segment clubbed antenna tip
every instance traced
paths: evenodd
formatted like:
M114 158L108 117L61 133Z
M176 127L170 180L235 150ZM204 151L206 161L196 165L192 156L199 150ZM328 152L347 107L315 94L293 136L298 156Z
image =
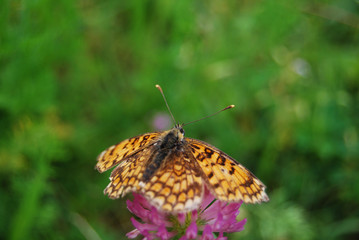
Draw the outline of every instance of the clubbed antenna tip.
M236 107L234 106L236 105L229 105L229 106L223 109L222 111L225 110L232 108Z
M176 123L175 119L170 109L164 94L162 89L160 85L156 84L155 86L160 92L164 100L168 110L171 116L174 123L175 125Z
M155 86L158 90L159 88L159 90L163 95L163 91L160 85L156 84Z

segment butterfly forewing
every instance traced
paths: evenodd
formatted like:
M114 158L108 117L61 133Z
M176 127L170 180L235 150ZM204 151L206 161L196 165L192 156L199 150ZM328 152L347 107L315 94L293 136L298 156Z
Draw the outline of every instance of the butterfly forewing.
M117 144L110 147L101 153L97 158L98 162L97 161L96 167L99 172L103 172L109 169L115 165L121 162L121 160L125 159L135 153L140 151L145 148L152 143L154 143L160 134L160 133L157 132L153 133L148 133L127 139Z
M207 184L208 188L217 199L228 202L237 202L241 200L247 203L257 203L269 200L265 192L265 185L248 170L226 154L218 149L204 142L194 139L186 138L192 153L197 161L204 175L203 179Z
M198 208L199 204L201 203L204 187L201 173L195 163L185 151L173 151L164 159L161 167L144 187L144 196L154 205L158 208L168 212L187 212Z

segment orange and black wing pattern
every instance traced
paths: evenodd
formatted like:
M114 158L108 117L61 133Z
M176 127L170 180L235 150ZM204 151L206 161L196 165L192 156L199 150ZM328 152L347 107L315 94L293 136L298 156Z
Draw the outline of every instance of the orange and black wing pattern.
M109 148L100 154L96 168L101 172L105 171L117 164L110 177L111 181L104 191L111 198L119 198L130 192L138 192L144 195L152 205L163 211L174 213L187 212L197 209L200 205L203 197L205 185L218 200L229 202L238 202L242 200L246 203L258 203L270 200L265 192L265 185L248 170L225 153L206 143L195 139L185 138L179 141L174 134L179 130L170 130L163 132L146 134L131 138Z
M201 172L195 162L191 159L189 154L184 151L172 151L163 161L162 165L154 175L147 183L143 183L143 195L149 200L151 204L164 211L169 212L187 212L198 208L202 200L204 188Z
M202 174L198 165L190 152L175 150L166 153L161 161L159 168L146 180L144 174L161 150L160 146L167 132L161 132L163 133L147 134L126 140L109 148L99 155L97 168L104 171L118 163L117 167L112 172L110 178L111 181L103 192L111 198L117 198L122 197L129 192L138 192L144 195L152 205L163 211L170 212L187 212L198 208L202 200L204 188L204 183L202 179ZM143 145L140 141L146 141Z
M125 196L129 192L141 192L141 184L140 184L146 164L152 151L153 146L151 146L146 148L141 151L136 153L120 162L118 166L112 171L110 178L111 182L108 185L104 191L104 193L113 199Z
M119 163L123 160L130 157L138 152L139 152L148 147L156 142L156 140L161 134L159 131L154 133L148 133L127 139L117 144L112 146L105 150L98 156L97 161L96 167L99 172L103 172L111 168L115 165Z
M265 185L247 169L225 153L205 142L189 138L185 138L185 139L189 146L193 155L200 167L203 174L203 179L211 192L218 200L229 202L237 202L241 200L246 203L257 203L269 201L269 199L265 192Z

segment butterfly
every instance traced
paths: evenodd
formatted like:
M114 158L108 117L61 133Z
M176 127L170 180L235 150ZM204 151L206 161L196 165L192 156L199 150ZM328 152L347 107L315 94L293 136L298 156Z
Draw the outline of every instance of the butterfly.
M113 199L125 196L128 192L137 192L143 194L150 203L161 211L175 213L183 213L198 209L202 201L206 187L214 197L220 201L231 202L260 203L270 201L265 191L265 186L255 175L224 152L205 142L191 138L186 137L182 124L176 124L172 129L161 132L148 133L130 138L108 148L98 156L96 168L101 173L117 165L110 175L110 182L103 192ZM168 105L161 88L157 85L163 96L168 108ZM232 105L222 110L234 107Z

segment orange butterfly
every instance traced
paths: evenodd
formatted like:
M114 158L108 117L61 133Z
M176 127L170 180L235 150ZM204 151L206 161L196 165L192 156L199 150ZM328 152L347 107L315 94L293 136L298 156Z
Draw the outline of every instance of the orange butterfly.
M265 185L248 170L225 153L205 142L190 138L184 137L183 125L176 124L174 128L162 132L148 133L128 139L110 147L99 155L96 167L99 172L103 172L117 165L110 175L111 182L104 191L111 198L121 198L129 192L138 192L144 195L152 205L163 211L170 212L186 212L198 209L201 204L205 186L219 200L227 202L234 202L257 203L270 201L265 191ZM160 87L155 85L161 92L168 108L167 102ZM220 111L235 107L232 105Z

